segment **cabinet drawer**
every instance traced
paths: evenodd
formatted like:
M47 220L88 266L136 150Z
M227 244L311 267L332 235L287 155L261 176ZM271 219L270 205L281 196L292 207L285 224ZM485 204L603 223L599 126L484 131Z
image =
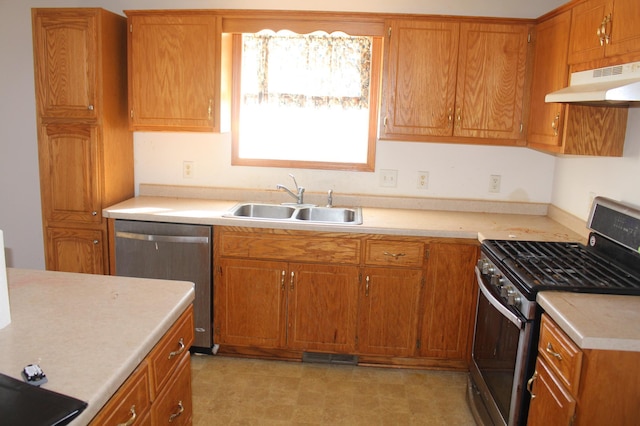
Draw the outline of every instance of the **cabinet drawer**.
M338 236L321 236L310 233L298 234L261 234L260 231L254 230L250 232L230 232L220 231L220 245L221 255L225 257L238 257L248 259L283 260L288 261L326 263L353 264L359 263L359 256L361 244L360 239Z
M149 370L148 363L143 361L116 393L93 420L90 425L107 425L124 424L133 419L137 419L135 425L141 425L150 424L148 415L145 422L140 422L141 418L148 413L151 404L149 388Z
M538 347L539 355L545 359L550 368L561 380L566 387L573 395L577 395L582 364L582 351L568 337L547 315L543 315L541 324L540 337Z
M153 405L151 415L152 425L159 425L167 424L176 425L190 425L192 418L192 401L190 357L187 355L183 357L179 357L181 361L175 373L169 386L162 391Z
M388 240L367 240L365 243L365 264L369 265L392 266L397 266L422 267L424 259L424 244L420 242L392 241Z
M149 355L153 400L157 394L165 385L171 375L176 369L178 365L185 355L188 359L189 353L189 349L193 342L194 336L193 313L193 308L191 304L189 307L176 322L172 328L167 332L163 338L154 348Z

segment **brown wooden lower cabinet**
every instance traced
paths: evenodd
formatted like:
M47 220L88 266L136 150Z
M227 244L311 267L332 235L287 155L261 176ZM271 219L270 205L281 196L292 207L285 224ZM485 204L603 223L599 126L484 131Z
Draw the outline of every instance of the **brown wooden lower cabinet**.
M48 269L59 271L86 273L103 274L108 270L105 264L106 254L106 232L100 229L63 228L53 227L46 227L46 263Z
M636 425L640 416L640 406L637 399L640 394L640 376L636 373L640 362L640 352L609 350L581 349L545 314L542 319L537 361L535 373L528 383L531 399L527 425Z
M472 240L434 239L415 237L228 227L217 227L214 231L214 265L216 289L214 293L214 339L220 346L219 354L298 359L306 352L358 355L360 363L466 369L470 353L472 324L477 294L473 272L478 244Z
M189 348L193 341L193 306L189 307L174 324L90 423L92 426L117 424L156 425L166 424L177 425L192 424L192 401L190 355Z

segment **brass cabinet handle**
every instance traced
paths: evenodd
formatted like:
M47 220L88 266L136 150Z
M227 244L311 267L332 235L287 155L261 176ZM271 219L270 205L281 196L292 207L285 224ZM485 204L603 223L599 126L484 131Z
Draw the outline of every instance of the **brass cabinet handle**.
M212 119L213 109L213 99L210 98L209 100L208 107L208 119L210 120Z
M562 355L559 353L554 351L553 347L551 343L548 343L547 347L546 348L546 352L550 354L559 360L562 360Z
M368 297L369 291L370 277L368 276L366 276L365 283L365 297Z
M553 122L552 120L551 126L553 130L554 136L558 136L559 129L558 131L560 115L559 111L555 116Z
M532 377L527 381L527 390L531 395L531 399L533 399L537 396L533 393L532 387L533 389L533 385L538 376L538 375L537 371L534 371L534 373Z
M453 120L453 112L452 108L449 108L448 111L447 115L449 124L452 124Z
M90 104L90 106L89 104L87 108L89 111L93 111L94 109L94 105Z
M461 125L461 109L459 106L456 110L456 124L459 128Z
M607 33L607 28L608 24L612 21L612 17L610 13L609 15L605 16L602 21L599 28L597 29L596 34L598 36L600 43L602 47L605 43L608 44L610 43L610 34Z
M293 291L294 289L294 274L295 274L292 270L290 277L290 290Z
M284 270L282 270L281 277L281 290L284 291L285 289L285 281L286 271Z
M404 253L392 253L385 251L383 253L384 256L388 256L392 257L397 260L400 257L406 256L406 254Z
M185 346L183 338L181 337L178 342L178 343L180 347L177 351L173 351L169 353L168 359L171 359L176 356L179 355L184 352L185 348Z
M125 423L120 423L116 426L129 426L133 425L137 417L137 415L135 409L135 405L132 405L130 409L131 416L130 417Z
M170 423L176 418L180 416L184 411L184 407L182 402L181 399L178 403L178 411L170 415L168 422Z

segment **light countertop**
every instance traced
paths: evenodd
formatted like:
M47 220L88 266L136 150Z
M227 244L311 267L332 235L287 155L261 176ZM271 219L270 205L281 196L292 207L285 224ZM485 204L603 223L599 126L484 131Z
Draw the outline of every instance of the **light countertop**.
M595 349L629 351L640 352L640 297L634 296L606 295L547 291L538 294L537 301L544 310L581 349Z
M12 322L0 331L0 372L21 380L21 371L27 364L38 363L49 380L42 387L88 402L88 406L71 424L87 424L99 411L194 299L193 284L188 282L117 277L112 276L12 269L7 269Z
M284 221L221 217L236 204L238 200L197 199L189 198L148 196L139 196L114 205L104 210L103 215L108 218L200 224L235 226L242 226L319 231L357 233L370 233L396 235L452 238L489 239L551 240L562 241L585 241L584 237L568 228L544 215L503 213L486 213L482 212L363 207L363 224L356 225L303 223Z

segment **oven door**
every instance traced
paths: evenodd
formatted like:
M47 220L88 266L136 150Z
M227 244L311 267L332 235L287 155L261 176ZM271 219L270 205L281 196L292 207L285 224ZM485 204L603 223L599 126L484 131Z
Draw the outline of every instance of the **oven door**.
M528 320L513 307L504 303L496 287L489 284L487 278L482 276L476 267L476 273L480 290L478 300L472 358L472 364L470 370L472 383L492 422L497 425L515 425L526 424L526 416L528 408L528 398L525 398L525 384L529 361L529 352L532 340L533 330L532 322ZM478 407L481 411L484 407Z

